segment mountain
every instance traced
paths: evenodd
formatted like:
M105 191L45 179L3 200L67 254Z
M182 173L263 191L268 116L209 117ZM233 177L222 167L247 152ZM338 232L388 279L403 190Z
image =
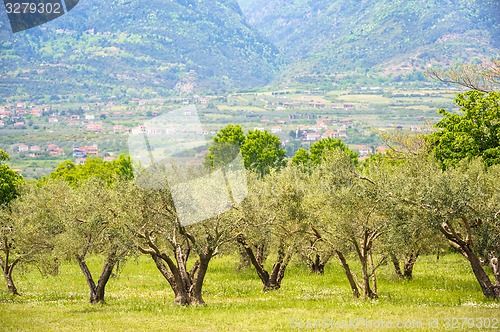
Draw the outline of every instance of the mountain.
M194 93L261 86L274 82L287 86L290 82L313 83L345 79L360 82L368 76L381 81L421 80L426 66L438 64L443 66L498 57L500 46L500 0L329 0L157 0L143 1L121 0L81 0L77 6L67 14L41 26L13 34L10 29L6 12L0 12L0 98L24 97L52 99L71 97L85 99L87 95L106 97L143 97L176 93Z
M429 0L425 1L403 0L340 0L324 1L302 0L240 0L240 5L248 23L256 29L277 47L289 64L284 76L299 76L312 73L325 75L354 72L367 73L376 73L383 76L392 76L422 72L427 65L437 63L446 66L455 63L474 61L485 58L498 57L500 45L500 0Z
M67 94L138 95L170 92L174 90L185 92L265 85L274 77L278 63L277 49L247 25L236 0L162 0L139 1L119 0L82 0L72 11L57 19L41 26L13 34L8 24L7 16L2 10L0 17L0 97L16 95L51 95L53 99Z

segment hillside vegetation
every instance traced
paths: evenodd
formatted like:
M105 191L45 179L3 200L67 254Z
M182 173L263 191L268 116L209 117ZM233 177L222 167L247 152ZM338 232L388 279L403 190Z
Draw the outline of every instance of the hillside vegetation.
M145 2L114 0L105 2L91 0L83 1L73 10L65 16L41 26L16 34L11 34L6 15L1 15L0 28L0 76L2 80L2 88L8 95L25 93L34 95L40 92L66 94L73 92L119 95L127 92L141 94L170 91L190 92L195 89L223 89L229 87L263 85L270 81L275 71L277 50L247 26L237 3L233 0L215 1L158 0Z
M420 71L428 64L438 63L446 65L498 55L500 43L499 19L500 3L496 1L454 0L443 1L375 0L351 0L317 1L297 0L287 1L241 0L240 4L249 23L278 47L290 64L287 71L297 74L312 73L322 74L343 73L354 71L382 73L387 76L393 74L411 75L414 70ZM419 79L414 74L408 78Z
M286 86L291 83L340 82L344 77L353 84L359 77L374 76L382 82L415 81L424 80L422 73L428 65L450 66L457 63L474 62L498 57L500 42L499 21L500 3L495 0L400 1L378 0L293 1L233 0L153 0L146 3L120 0L103 1L90 0L82 2L66 15L41 26L16 34L11 32L6 15L0 15L0 74L1 98L48 95L90 94L102 97L149 96L157 94L219 92L236 88L252 88L274 83Z

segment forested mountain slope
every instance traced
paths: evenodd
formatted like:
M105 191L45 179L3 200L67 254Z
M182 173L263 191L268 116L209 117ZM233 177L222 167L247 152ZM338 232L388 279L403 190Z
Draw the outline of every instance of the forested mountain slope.
M2 94L21 93L31 94L57 92L64 95L73 92L109 94L117 95L129 89L137 93L160 92L176 89L187 91L207 88L218 89L264 85L272 79L277 65L277 49L255 33L245 22L236 0L175 0L130 1L120 0L82 0L71 12L49 23L15 34L11 32L5 12L0 13L0 73Z
M339 0L327 1L293 0L155 0L148 1L116 0L106 1L83 0L67 14L47 24L14 34L10 30L6 13L0 12L0 97L22 96L56 98L70 95L129 96L149 96L174 92L193 93L260 86L273 82L307 81L311 76L318 80L351 75L369 75L396 80L419 80L426 66L437 63L444 66L498 57L500 46L500 2L496 0L433 0L425 1L403 0Z
M427 64L437 62L445 65L465 61L469 61L498 56L500 44L500 0L433 0L425 1L403 0L344 0L322 1L300 0L240 0L240 5L249 23L277 46L291 65L288 69L293 72L340 73L356 70L365 72L369 70L390 74L402 67L420 70Z

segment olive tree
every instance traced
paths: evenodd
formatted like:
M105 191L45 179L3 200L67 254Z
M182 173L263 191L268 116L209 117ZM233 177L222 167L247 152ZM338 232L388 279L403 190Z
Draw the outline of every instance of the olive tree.
M134 211L135 216L129 226L135 235L135 244L140 252L151 257L162 276L166 279L175 296L174 303L180 305L205 305L202 294L202 289L209 264L212 258L217 255L220 247L234 239L235 235L236 224L233 209L223 212L204 221L188 225L182 224L171 193L170 186L144 186L135 188L134 201L131 207ZM208 205L215 203L209 199L204 203ZM148 180L155 181L154 177Z
M14 268L21 259L12 259L11 255L12 241L11 237L12 231L12 219L9 218L9 204L18 194L18 187L22 180L23 179L4 162L10 159L7 153L0 149L0 219L1 233L0 250L2 253L2 257L0 257L0 266L2 269L9 291L13 295L17 295L18 293L12 279L12 272Z
M297 165L305 172L309 174L322 163L329 159L330 155L336 151L341 151L350 157L353 165L358 165L358 154L350 149L345 145L341 139L324 138L310 145L309 151L301 148L296 153L292 159L292 164ZM313 217L310 222L310 226L304 237L303 245L301 248L301 255L303 259L309 267L311 272L323 275L325 266L330 259L335 256L335 251L332 246L326 243L322 235L315 226L316 221ZM313 189L312 196L321 196L321 191L313 191L317 189L313 184L309 189ZM314 216L313 212L310 216ZM315 180L318 181L317 177Z
M209 153L206 158L205 165L210 168L215 169L231 163L235 158L239 158L239 153L241 152L245 168L259 174L262 178L274 170L278 170L285 166L285 160L286 152L281 146L281 142L277 136L266 131L250 130L247 135L244 134L241 126L230 124L220 130L213 138L213 143L209 148ZM268 242L266 238L261 237L260 242L253 244L259 262L263 263L268 253ZM239 268L245 268L250 266L250 262L249 257L245 251L244 246L238 246L240 262ZM221 169L225 176L224 166Z
M132 251L131 234L125 223L131 219L130 200L131 195L129 183L133 176L131 161L130 157L121 154L117 160L108 162L96 157L88 159L84 165L76 165L69 161L63 162L47 177L40 181L40 186L61 186L66 193L64 197L47 196L42 198L49 204L53 204L54 208L49 211L50 216L61 224L65 231L56 237L58 255L66 259L76 260L84 276L90 291L90 302L94 304L104 302L105 288L113 272L119 261L125 259ZM87 264L87 258L91 255L99 255L104 257L103 269L96 281Z
M499 191L497 184L499 172L497 165L486 169L481 160L463 161L456 166L442 171L437 163L431 159L422 159L418 162L410 163L399 172L399 183L392 194L401 202L413 206L427 221L428 225L441 233L450 245L454 247L469 263L485 297L500 298L500 280L498 272L498 262L500 247L498 236L499 222L498 217L500 208ZM492 281L485 269L485 265L489 265L493 268L494 280Z
M400 201L399 190L404 190L410 188L417 190L419 184L413 184L410 182L401 182L400 174L405 172L408 168L410 164L422 164L421 158L427 157L417 153L417 154L408 154L403 158L393 159L395 156L379 159L377 166L387 180L385 188L387 198L383 203L382 209L388 220L388 228L382 239L382 248L384 253L388 255L394 267L394 271L399 278L409 280L413 279L413 270L419 256L423 254L434 252L440 248L441 240L437 231L428 225L428 219L419 210L414 207Z
M448 170L441 175L430 193L432 194L431 200L428 204L433 209L432 214L433 220L438 226L441 232L452 246L458 250L468 261L484 295L488 297L500 298L500 280L498 272L498 262L500 250L500 244L498 240L498 228L499 222L497 213L500 209L500 203L498 193L499 189L497 185L499 172L497 167L492 170L486 170L478 159L474 162L469 164L465 163L455 168ZM491 281L482 264L489 264L494 269L495 282Z
M91 178L82 182L77 186L71 186L66 181L52 180L47 181L42 185L59 188L64 194L59 196L50 195L37 198L52 208L47 213L50 218L57 221L63 230L56 238L56 250L59 257L77 262L89 288L90 294L90 304L103 303L105 299L105 288L118 262L128 256L134 248L130 233L126 224L131 218L128 204L131 193L127 188L127 181L117 181L110 185L101 179ZM96 280L87 263L88 256L97 255L104 258L102 269Z
M0 248L2 255L0 259L0 266L3 271L10 295L19 295L13 279L13 272L16 267L21 266L36 265L42 273L57 273L58 261L53 251L55 245L54 238L62 232L63 228L58 221L50 217L50 211L58 206L48 203L42 198L49 196L62 198L67 192L56 186L40 187L31 182L20 185L16 190L19 195L16 199L12 200L9 206L0 210L1 239Z
M42 203L38 198L50 193L50 195L57 196L65 193L56 190L56 188L41 188L31 183L24 182L21 176L11 169L5 162L10 157L0 149L0 264L10 295L18 295L19 293L13 279L13 273L16 267L31 265L36 265L42 273L57 273L57 261L50 255L54 246L53 238L62 230L56 221L47 217L50 206Z
M418 135L411 135L404 133L385 135L386 142L390 147L389 153L374 155L364 161L361 166L364 172L374 179L378 179L376 183L384 193L385 199L380 201L380 210L387 218L387 230L383 235L380 248L383 255L391 260L396 274L399 278L409 280L413 279L413 269L418 257L422 254L429 253L434 250L439 250L438 232L428 226L427 221L414 207L401 203L398 196L393 194L398 185L408 187L408 184L399 182L399 174L407 168L410 163L419 163L421 158L427 158L425 137Z
M437 251L440 247L441 239L438 237L439 233L434 229L428 226L424 216L405 204L390 200L389 202L392 206L386 208L385 213L389 219L388 230L382 239L382 249L389 257L394 268L396 275L401 279L409 280L413 279L413 270L419 256Z
M365 298L377 298L377 281L375 271L384 261L375 262L374 254L377 241L388 229L388 219L381 210L382 203L386 198L382 186L375 181L382 181L383 177L372 179L358 172L350 155L344 151L336 150L331 153L324 162L314 169L312 174L311 189L308 201L310 213L318 221L314 226L315 231L320 234L322 239L331 245L345 272L354 296L357 297L361 296ZM351 252L353 252L361 267L361 273L360 278L347 263Z
M249 195L242 205L240 211L242 215L240 233L237 238L238 243L243 247L258 275L263 285L263 290L266 291L279 289L287 267L294 254L298 251L308 225L308 218L303 203L305 196L305 189L306 183L305 174L295 166L288 166L279 172L273 171L263 178L256 174L248 177L252 179L249 184ZM276 253L271 256L274 260L269 271L265 266L264 261L264 245L266 245L269 253Z

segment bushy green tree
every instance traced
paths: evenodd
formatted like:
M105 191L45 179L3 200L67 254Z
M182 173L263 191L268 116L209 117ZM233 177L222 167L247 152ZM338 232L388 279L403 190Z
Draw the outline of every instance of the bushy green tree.
M308 151L302 148L298 149L296 153L292 159L292 163L306 167L315 166L321 163L332 151L339 150L348 153L351 158L356 165L357 163L358 159L358 154L350 149L341 139L327 138L323 138L316 142L311 145Z
M226 165L234 159L238 154L241 151L245 167L250 170L254 170L263 176L269 173L271 169L279 169L285 165L286 152L281 146L281 142L277 136L266 131L251 130L245 136L240 125L234 125L230 124L219 131L213 138L213 145L209 148L209 152L205 164L213 168L217 168L221 165Z
M269 173L273 169L281 169L285 164L286 151L281 146L281 142L277 136L267 131L250 130L247 135L244 143L242 144L241 149L246 169L254 170L262 176Z
M115 160L111 161L104 161L103 159L96 157L87 158L85 163L80 165L76 165L72 162L68 160L63 162L57 166L56 170L49 175L49 178L54 179L61 179L73 185L77 185L82 182L94 177L102 179L107 183L111 183L119 178L128 180L133 179L133 170L130 156L122 154Z
M460 114L451 113L443 109L441 109L437 112L445 117L434 126L439 130L429 136L428 140L436 157L442 164L444 168L452 165L456 165L461 159L472 159L476 157L481 157L486 165L500 164L500 91L485 93L473 90L458 95L455 101L460 108Z
M230 124L220 130L213 138L213 144L209 148L209 153L205 164L213 168L217 168L228 164L236 158L240 151L241 147L245 141L245 136L241 126L239 125L234 125Z
M6 205L13 199L17 196L18 192L18 186L22 181L22 177L16 172L9 167L5 162L9 160L9 155L4 151L0 149L0 208L2 208Z

